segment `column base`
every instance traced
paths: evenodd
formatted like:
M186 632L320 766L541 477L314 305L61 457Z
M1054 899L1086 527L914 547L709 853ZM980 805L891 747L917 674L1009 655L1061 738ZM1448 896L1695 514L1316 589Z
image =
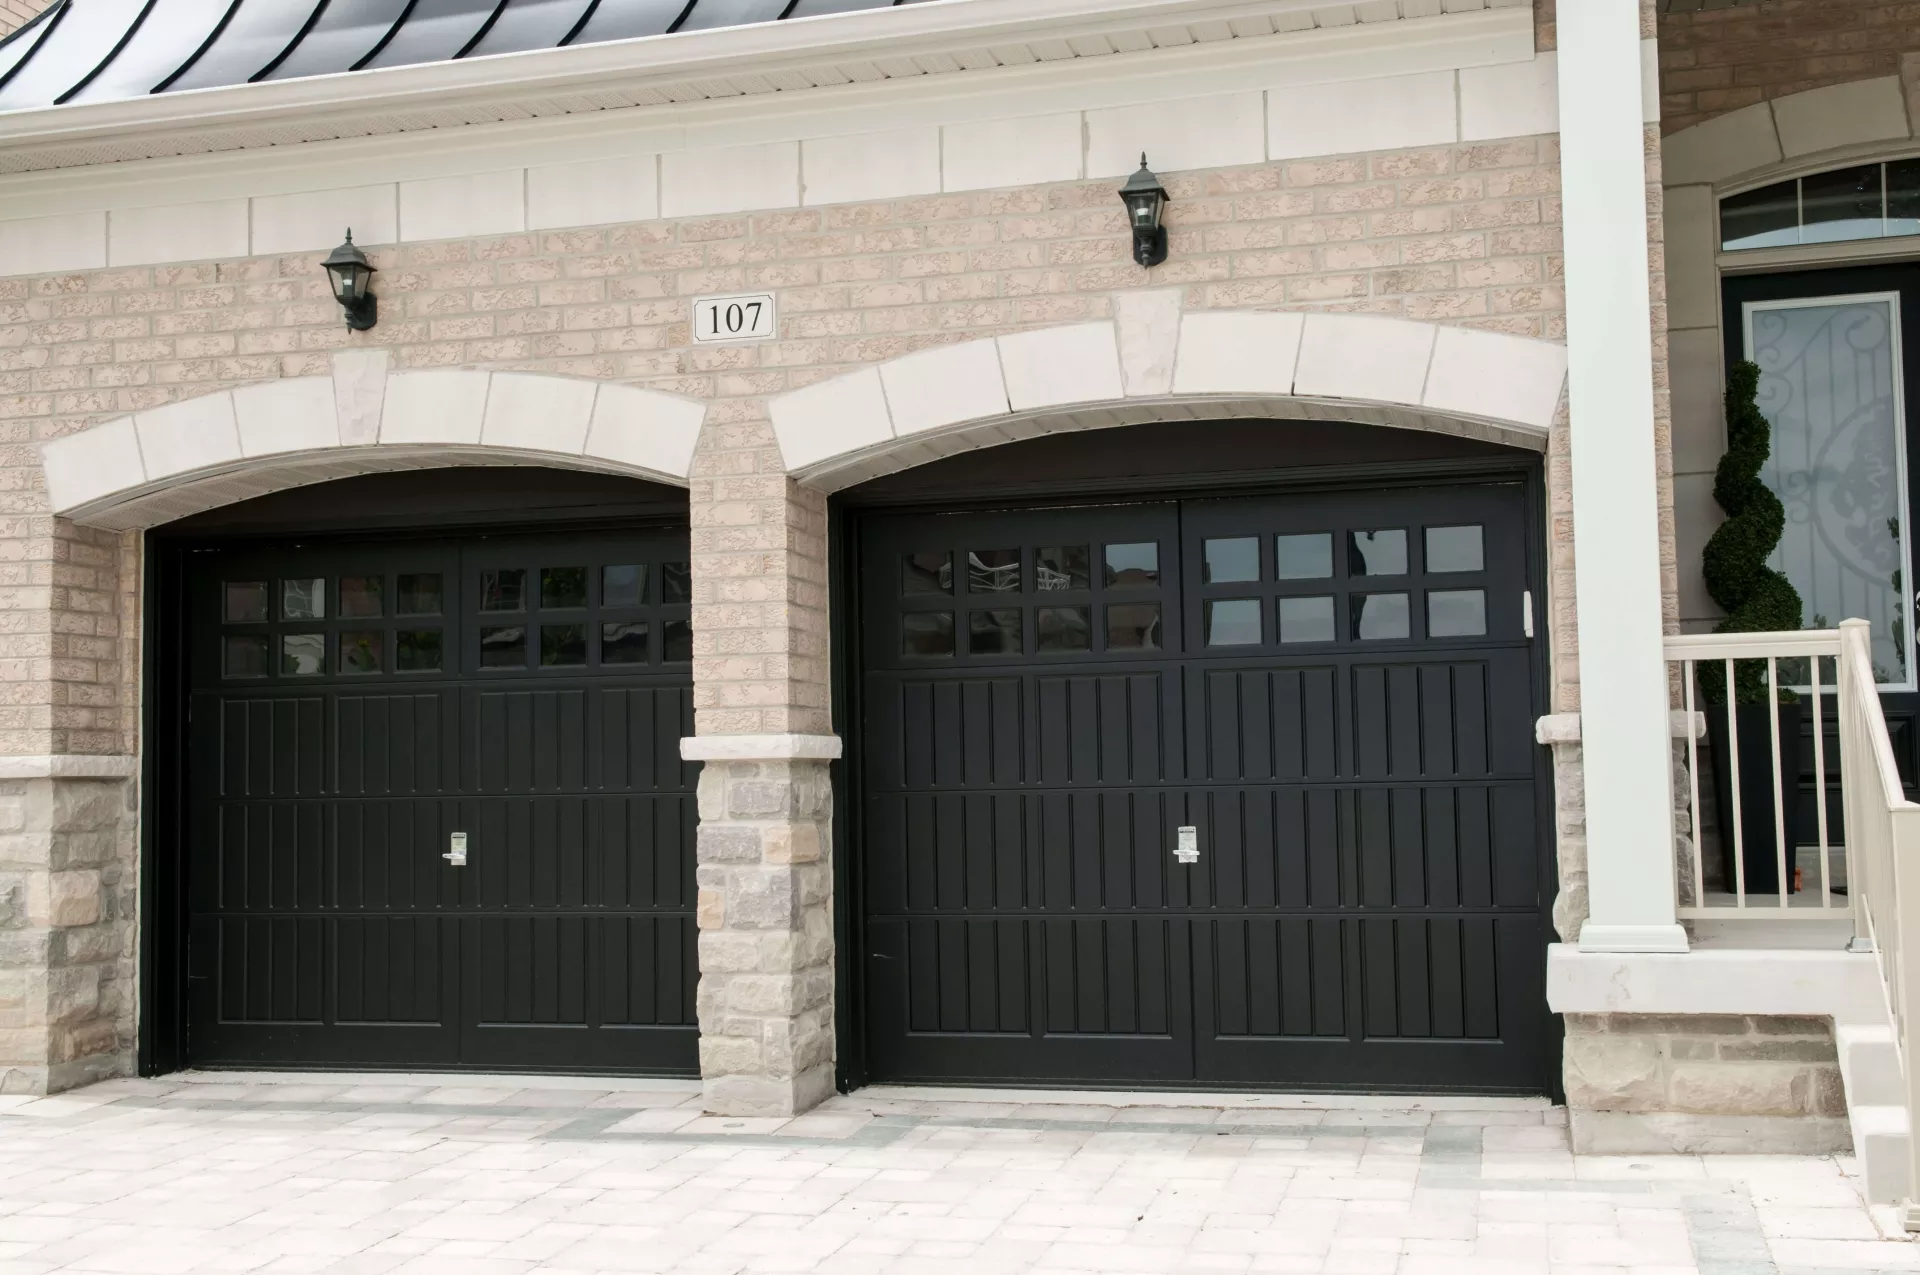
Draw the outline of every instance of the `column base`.
M821 1065L787 1078L760 1077L738 1074L709 1077L703 1081L703 1107L706 1113L718 1116L751 1117L787 1117L799 1115L823 1102L835 1092L832 1065Z
M1618 925L1599 923L1589 920L1581 928L1577 947L1583 952L1661 953L1686 953L1691 949L1684 929L1679 924L1657 925Z

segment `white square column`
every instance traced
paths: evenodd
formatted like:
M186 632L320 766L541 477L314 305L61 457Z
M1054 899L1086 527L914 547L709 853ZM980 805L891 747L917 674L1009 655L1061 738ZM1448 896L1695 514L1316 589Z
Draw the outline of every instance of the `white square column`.
M1559 6L1558 71L1563 179L1572 482L1590 916L1579 933L1580 948L1603 951L1686 951L1686 936L1676 921L1668 686L1663 644L1644 137L1643 71L1639 0L1582 0Z

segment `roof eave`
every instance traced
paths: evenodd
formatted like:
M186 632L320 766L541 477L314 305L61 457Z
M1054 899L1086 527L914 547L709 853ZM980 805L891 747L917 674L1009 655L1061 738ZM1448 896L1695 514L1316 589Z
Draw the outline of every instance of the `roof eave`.
M597 87L631 88L666 79L678 82L749 72L762 75L865 58L927 56L992 42L1062 39L1175 22L1296 14L1337 7L1337 0L931 0L921 4L547 50L147 96L135 99L0 112L0 151L101 138L262 124L293 116L362 115L448 106L479 97L498 102L591 92Z

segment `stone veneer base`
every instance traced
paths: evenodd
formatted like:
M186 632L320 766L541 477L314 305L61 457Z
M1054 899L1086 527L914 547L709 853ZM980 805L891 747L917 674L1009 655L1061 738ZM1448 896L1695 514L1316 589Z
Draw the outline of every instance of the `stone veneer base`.
M1852 1152L1852 1134L1845 1116L1718 1115L1678 1112L1632 1112L1573 1109L1569 1111L1570 1141L1574 1153L1625 1155L1693 1153L1819 1155Z

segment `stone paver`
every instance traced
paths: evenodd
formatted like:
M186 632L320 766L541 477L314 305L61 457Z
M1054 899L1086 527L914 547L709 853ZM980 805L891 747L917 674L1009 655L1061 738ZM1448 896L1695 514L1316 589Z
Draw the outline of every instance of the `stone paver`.
M1920 1248L1897 1233L1891 1212L1864 1207L1849 1159L1804 1157L1588 1157L1569 1154L1562 1110L1518 1100L1334 1104L1295 1097L964 1093L873 1088L791 1120L703 1116L697 1085L536 1081L231 1076L115 1081L46 1100L0 1099L0 1275L64 1272L325 1272L334 1275L587 1275L598 1272L832 1271L833 1275L995 1275L999 1272L1323 1272L1327 1275L1803 1275L1920 1270Z

